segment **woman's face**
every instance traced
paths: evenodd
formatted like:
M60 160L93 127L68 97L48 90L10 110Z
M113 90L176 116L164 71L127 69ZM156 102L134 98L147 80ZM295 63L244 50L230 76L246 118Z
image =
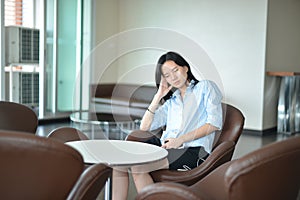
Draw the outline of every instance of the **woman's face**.
M162 66L162 74L163 76L170 85L172 85L172 87L179 88L185 87L187 82L187 77L188 67L184 66L184 67L177 65L174 61L168 60L170 61L166 61Z

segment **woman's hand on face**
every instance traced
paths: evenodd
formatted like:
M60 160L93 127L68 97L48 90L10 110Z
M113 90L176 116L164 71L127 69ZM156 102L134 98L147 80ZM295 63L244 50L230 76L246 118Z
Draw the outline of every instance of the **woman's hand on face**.
M165 140L165 142L161 147L166 149L170 149L172 148L176 149L182 146L183 142L180 138L169 138Z
M172 88L172 86L170 85L168 85L168 83L164 77L162 75L161 78L159 89L158 89L157 93L161 98L165 96Z

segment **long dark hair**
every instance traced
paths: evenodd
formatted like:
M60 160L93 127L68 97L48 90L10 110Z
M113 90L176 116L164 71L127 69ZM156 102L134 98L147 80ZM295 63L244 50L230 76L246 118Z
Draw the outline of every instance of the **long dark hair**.
M162 55L159 59L157 63L155 76L156 84L156 85L158 89L160 84L162 73L162 65L167 61L174 61L177 65L182 67L186 66L188 69L187 76L187 80L190 81L194 80L195 83L193 84L195 85L199 82L194 76L191 71L190 65L189 64L182 56L177 53L173 52L167 52L167 53ZM171 91L166 95L163 98L165 101L169 99L173 94L173 90L169 90Z

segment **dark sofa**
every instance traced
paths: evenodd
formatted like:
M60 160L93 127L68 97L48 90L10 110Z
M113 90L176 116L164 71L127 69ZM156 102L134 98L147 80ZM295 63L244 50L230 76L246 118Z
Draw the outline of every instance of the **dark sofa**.
M152 99L157 90L156 86L142 85L135 84L115 83L103 83L99 84L90 84L90 96L91 94L90 103L90 111L94 112L103 113L121 114L126 115L131 115L136 116L141 118L144 114Z

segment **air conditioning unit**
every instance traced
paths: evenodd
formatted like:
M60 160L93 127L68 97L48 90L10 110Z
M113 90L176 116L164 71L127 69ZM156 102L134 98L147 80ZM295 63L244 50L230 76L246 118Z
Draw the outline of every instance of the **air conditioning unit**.
M5 29L5 36L6 40L5 47L6 65L24 63L32 64L40 62L39 61L39 30L37 29L28 28L15 26L6 26Z
M39 105L39 76L38 72L6 72L6 94L10 94L9 93L11 89L10 101L16 102L27 105L33 107L35 107ZM13 87L9 88L9 82L11 82L12 86Z

